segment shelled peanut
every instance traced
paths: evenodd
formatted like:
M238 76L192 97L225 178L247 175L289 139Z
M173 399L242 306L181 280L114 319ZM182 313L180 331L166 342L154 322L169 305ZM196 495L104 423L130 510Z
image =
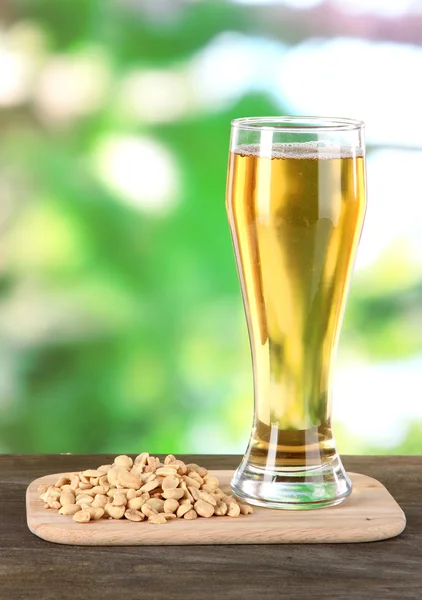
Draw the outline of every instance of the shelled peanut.
M243 503L234 496L221 491L218 478L210 475L205 468L193 463L186 464L172 455L168 455L162 464L159 459L144 452L133 461L129 456L123 455L116 457L113 464L103 465L97 468L61 476L54 486L40 486L38 489L45 508L58 510L61 515L70 516L78 523L83 523L104 518L117 520L124 519L134 522L148 521L153 524L165 524L172 519L181 519L190 520L199 517L226 516L235 517L252 513L252 507Z

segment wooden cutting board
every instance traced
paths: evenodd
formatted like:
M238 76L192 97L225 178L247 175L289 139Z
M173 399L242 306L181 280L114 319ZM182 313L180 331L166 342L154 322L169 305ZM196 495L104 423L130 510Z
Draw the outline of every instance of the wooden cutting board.
M26 497L28 527L32 533L47 541L64 544L83 545L182 545L215 544L269 544L292 543L346 543L376 541L399 535L405 529L406 521L404 513L385 487L378 481L365 475L349 473L353 483L353 493L341 504L333 507L315 510L299 511L267 509L255 507L253 515L242 515L237 518L224 517L200 518L190 521L182 519L173 520L165 525L155 525L145 522L136 523L127 521L107 520L92 521L87 524L79 524L53 510L44 508L37 489L40 484L54 485L60 474L49 475L33 481L28 487ZM229 483L232 475L232 471L210 471L219 478L222 489L229 490Z

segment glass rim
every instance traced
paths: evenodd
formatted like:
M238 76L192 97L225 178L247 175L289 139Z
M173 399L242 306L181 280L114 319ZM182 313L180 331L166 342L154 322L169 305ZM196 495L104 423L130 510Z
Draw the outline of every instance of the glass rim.
M293 116L286 116L244 117L234 119L230 122L232 127L244 130L255 131L270 131L284 133L316 133L326 131L345 131L362 130L365 126L364 121L355 119L338 117Z

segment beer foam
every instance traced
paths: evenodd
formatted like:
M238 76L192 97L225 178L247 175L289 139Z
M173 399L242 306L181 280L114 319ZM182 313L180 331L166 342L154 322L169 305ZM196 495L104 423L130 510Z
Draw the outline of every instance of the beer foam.
M361 148L353 148L349 145L331 144L327 142L311 141L312 142L292 143L273 143L269 149L267 145L253 144L242 144L235 147L233 153L245 156L254 156L262 158L297 159L312 159L317 160L340 159L362 157L363 153Z

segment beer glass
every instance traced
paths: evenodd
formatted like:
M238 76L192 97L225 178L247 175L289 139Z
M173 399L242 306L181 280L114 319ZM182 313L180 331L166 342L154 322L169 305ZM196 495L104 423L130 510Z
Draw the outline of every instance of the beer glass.
M309 509L338 504L351 493L351 483L337 453L331 425L332 401L332 367L365 211L364 126L362 122L348 119L311 117L237 118L232 124L227 190L227 209L249 334L253 366L255 403L253 426L247 451L232 480L232 489L237 496L253 504L274 508Z

